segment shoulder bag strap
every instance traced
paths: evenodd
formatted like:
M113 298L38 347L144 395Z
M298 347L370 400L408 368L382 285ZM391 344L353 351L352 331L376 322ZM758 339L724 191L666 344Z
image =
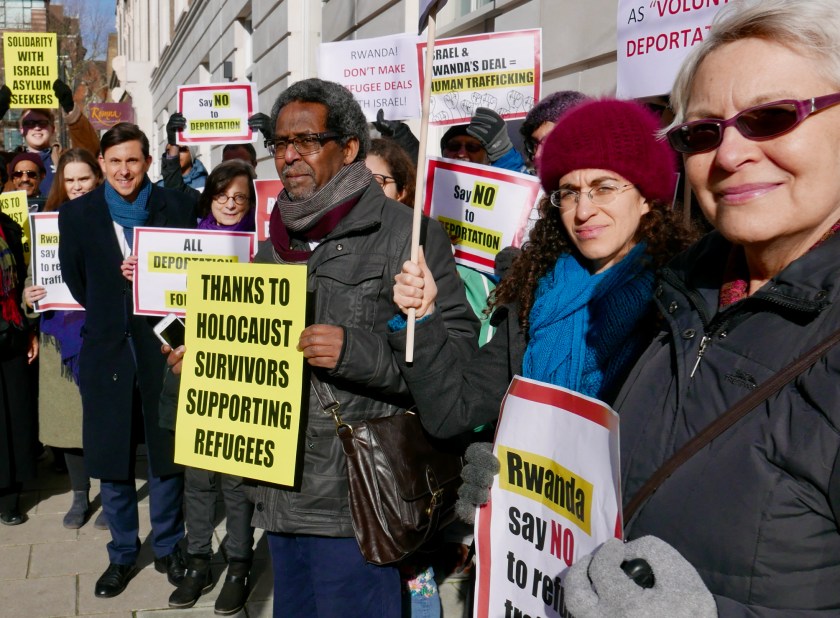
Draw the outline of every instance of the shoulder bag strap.
M840 329L805 354L786 366L748 394L692 438L685 444L653 474L637 492L623 511L625 524L630 521L638 510L647 500L680 466L760 404L813 365L836 344L840 341Z

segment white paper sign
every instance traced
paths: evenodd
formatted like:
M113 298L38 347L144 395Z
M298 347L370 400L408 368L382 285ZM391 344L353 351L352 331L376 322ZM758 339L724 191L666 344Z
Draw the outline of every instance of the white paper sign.
M541 64L541 29L533 29L440 39L435 41L430 116L430 124L440 125L468 123L477 107L490 108L507 120L525 117L540 97L542 73ZM426 43L417 44L418 80L422 89L424 80L423 67Z
M622 99L637 98L668 94L671 90L678 70L691 48L703 40L716 13L729 0L716 0L700 2L685 0L653 0L649 2L639 2L635 0L620 0L618 6L617 29L617 97Z
M133 296L134 300L134 313L138 315L166 315L171 312L184 317L187 297L187 264L195 261L249 263L254 252L255 234L250 232L230 232L202 230L138 227L134 231L134 253L138 258L134 276Z
M30 263L32 269L33 285L44 287L46 292L44 299L35 303L34 308L36 312L51 310L84 311L83 307L76 302L63 279L58 255L59 241L58 212L30 213L30 228L32 239L31 246L32 250Z
M352 93L364 112L368 121L375 121L378 109L383 109L385 118L391 120L418 118L421 114L419 83L417 77L417 62L416 45L421 40L418 36L402 34L394 36L324 43L320 44L319 67L319 77L342 84Z
M253 142L258 136L248 127L247 118L258 112L258 101L255 84L248 82L235 82L184 86L178 86L178 110L187 120L187 127L178 134L178 144L207 143L231 144Z
M473 163L433 157L428 158L424 213L440 221L455 246L455 258L457 262L489 274L494 274L495 256L503 248L509 246L519 247L528 228L529 216L540 194L540 184L537 177Z
M499 458L501 470L495 478L489 503L478 509L476 523L477 577L474 615L478 618L507 616L564 617L562 578L577 558L587 555L609 538L621 538L622 527L620 505L618 443L618 415L604 403L569 390L516 376L511 383L503 403L493 453Z
M275 206L278 194L283 190L283 185L281 180L277 179L256 179L254 184L256 199L256 226L257 242L261 242L269 238L269 226L271 213Z

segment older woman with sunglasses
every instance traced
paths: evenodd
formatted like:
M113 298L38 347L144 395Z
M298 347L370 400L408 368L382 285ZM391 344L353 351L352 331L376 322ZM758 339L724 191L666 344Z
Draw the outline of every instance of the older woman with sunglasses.
M616 404L621 414L621 484L625 499L631 498L668 458L743 397L840 328L840 105L840 13L834 0L741 0L723 8L706 38L683 65L672 94L676 118L667 138L683 156L688 180L715 231L663 270L655 295L664 319L662 331L637 364ZM573 567L566 579L566 603L575 616L707 615L781 617L840 616L840 349L835 347L679 467L625 523L626 545L612 541ZM649 562L657 582L651 590L628 585L620 563L635 557Z

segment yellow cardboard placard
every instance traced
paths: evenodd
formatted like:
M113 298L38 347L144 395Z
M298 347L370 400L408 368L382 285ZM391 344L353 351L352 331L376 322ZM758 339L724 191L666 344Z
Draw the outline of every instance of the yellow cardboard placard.
M30 229L28 203L27 196L25 191L20 190L0 194L0 210L7 215L19 225L23 231L23 235L22 239L25 263L28 267L30 259Z
M175 462L290 487L299 482L304 396L308 394L308 383L304 384L304 358L296 348L300 333L305 328L306 308L306 266L190 262L187 268L186 349L181 378L175 439Z
M58 77L57 35L53 33L15 32L4 32L3 37L5 73L5 82L12 92L10 108L58 108L58 101L51 86Z

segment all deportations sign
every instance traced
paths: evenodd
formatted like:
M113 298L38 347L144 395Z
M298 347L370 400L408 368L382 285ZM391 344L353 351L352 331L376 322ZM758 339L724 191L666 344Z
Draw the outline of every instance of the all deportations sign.
M383 108L385 119L405 119L416 118L421 115L419 83L417 79L417 65L416 46L421 38L411 35L397 35L385 37L325 43L320 44L319 67L319 77L342 84L351 92L363 110L368 121L375 121L378 110Z
M635 0L620 0L618 5L617 28L617 98L640 98L667 94L671 91L678 69L693 46L701 42L708 31L716 13L729 0L652 0L646 3Z
M473 163L433 157L428 158L426 183L428 188L425 194L424 213L440 222L455 247L455 258L457 262L489 274L494 274L495 256L503 248L509 246L520 247L529 222L529 216L540 194L540 183L536 177Z
M305 325L306 303L306 265L223 264L192 262L188 268L188 296L186 326L186 352L182 369L175 438L175 462L290 487L300 483L304 395L308 393L308 383L304 384L304 358L295 346Z
M247 119L258 111L258 100L256 94L256 85L250 82L238 82L182 86L178 86L178 110L187 120L187 125L184 130L178 133L178 144L207 143L229 144L236 143L248 143L254 141L256 136L248 126Z
M53 33L13 32L4 32L3 37L5 73L5 82L12 92L10 108L58 108L58 101L54 94L52 86L58 75L57 35Z
M33 285L44 287L46 292L44 299L35 303L34 308L36 312L59 309L69 311L80 311L85 309L76 302L63 279L61 271L58 253L59 241L58 212L30 213L30 229L32 236L31 264L32 268Z
M7 215L22 228L23 233L22 240L25 261L28 267L30 256L30 240L29 213L27 196L25 191L20 190L0 194L0 210Z
M476 524L477 572L476 578L475 617L482 618L525 616L557 617L566 615L562 582L566 570L580 557L589 553L609 538L621 538L618 443L618 415L604 403L569 390L516 376L511 383L503 403L493 452L500 460L500 473L494 479L489 503L478 509Z
M436 41L434 51L430 123L437 125L468 123L477 107L490 108L507 120L525 117L540 97L542 73L541 68L541 29L532 29L449 38ZM424 77L423 67L426 46L424 42L417 45L418 79L422 90Z

